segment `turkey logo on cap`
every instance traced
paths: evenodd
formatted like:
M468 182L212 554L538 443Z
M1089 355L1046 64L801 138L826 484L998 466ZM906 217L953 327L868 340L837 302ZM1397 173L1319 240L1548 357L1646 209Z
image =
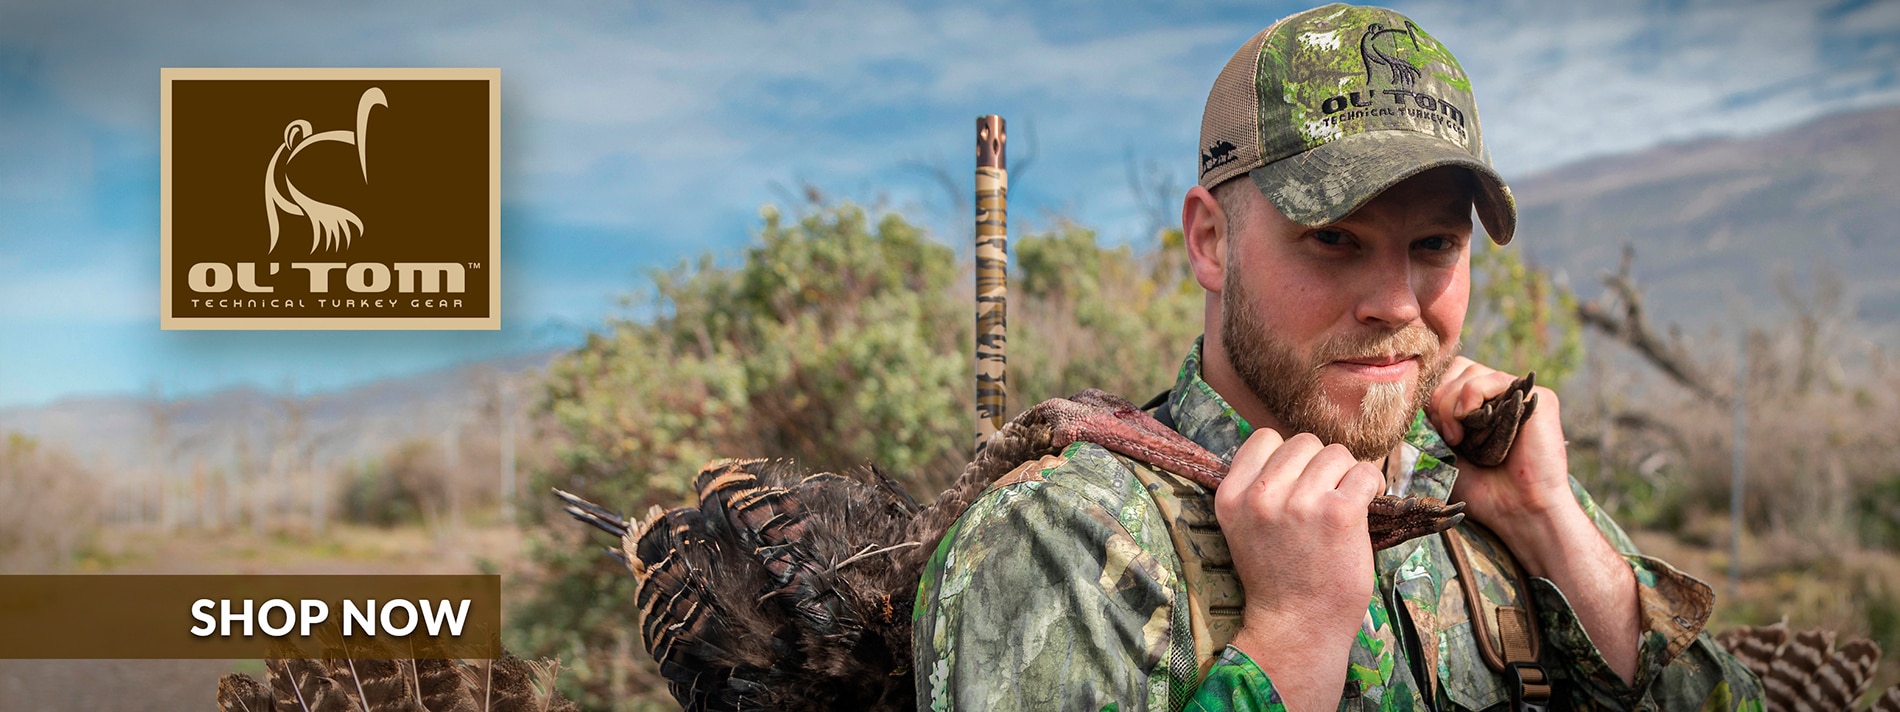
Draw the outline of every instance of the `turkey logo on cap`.
M1409 41L1412 50L1419 49L1416 26L1407 19L1403 28L1387 28L1379 23L1370 23L1360 41L1359 47L1366 70L1368 84L1372 83L1374 65L1384 66L1388 70L1391 85L1411 88L1421 76L1421 70L1399 55L1403 42Z

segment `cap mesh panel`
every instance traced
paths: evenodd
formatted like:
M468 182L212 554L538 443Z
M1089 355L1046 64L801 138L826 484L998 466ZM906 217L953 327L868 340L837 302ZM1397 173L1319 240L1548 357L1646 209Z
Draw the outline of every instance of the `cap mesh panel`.
M1259 103L1255 90L1260 50L1266 37L1275 27L1270 27L1256 34L1235 53L1219 74L1209 95L1204 112L1200 143L1200 185L1208 188L1262 165L1257 117Z

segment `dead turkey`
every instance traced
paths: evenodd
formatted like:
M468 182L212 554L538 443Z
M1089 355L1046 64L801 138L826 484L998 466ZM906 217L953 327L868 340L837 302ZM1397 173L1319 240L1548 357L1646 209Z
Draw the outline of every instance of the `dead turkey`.
M673 694L686 710L913 709L911 611L921 568L948 528L991 482L1017 467L1085 440L1188 477L1211 489L1224 477L1226 463L1122 399L1092 388L1069 399L1044 400L1004 426L952 486L923 508L875 466L847 473L806 473L787 460L719 460L705 466L694 481L700 501L698 508L653 509L636 521L557 489L572 515L617 537L618 545L610 550L640 580L635 602L637 625ZM1380 548L1451 527L1462 519L1461 506L1440 501L1381 496L1367 512L1374 546ZM1520 407L1494 420L1516 430L1529 408Z
M1791 631L1785 621L1773 625L1743 627L1727 630L1716 636L1717 642L1760 679L1763 685L1765 709L1771 712L1849 712L1871 683L1882 653L1878 645L1865 638L1853 639L1836 646L1837 633L1822 629ZM1900 712L1900 684L1887 689L1871 706L1870 712Z

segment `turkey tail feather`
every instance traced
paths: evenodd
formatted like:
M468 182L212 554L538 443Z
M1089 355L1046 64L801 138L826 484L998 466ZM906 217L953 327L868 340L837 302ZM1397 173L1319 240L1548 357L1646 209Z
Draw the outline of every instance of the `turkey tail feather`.
M1717 635L1717 641L1762 681L1765 709L1771 712L1840 712L1852 709L1871 683L1881 655L1880 647L1868 639L1855 639L1836 647L1837 634L1830 630L1789 631L1785 619L1775 625L1732 629ZM1889 690L1872 708L1900 712L1900 687Z
M326 664L330 675L359 705L351 708L374 712L427 712L413 690L403 667L398 661L387 659L346 660L328 660Z
M564 510L576 519L604 531L617 538L626 536L629 528L628 522L621 514L557 488L553 490L557 497L567 504Z
M1900 683L1889 688L1872 705L1869 712L1900 712Z
M886 473L871 467L844 473L807 473L788 460L747 459L710 461L695 478L699 507L652 511L642 520L625 524L621 548L640 583L635 602L642 637L677 700L689 710L820 709L905 709L911 706L909 618L918 573L903 556L918 544L905 540L906 528L920 508ZM618 515L568 495L569 511L584 521L622 522Z
M269 689L247 674L239 673L231 673L221 677L219 681L217 700L220 712L273 712L274 708Z
M328 677L318 660L290 658L266 660L266 669L269 674L274 707L278 710L290 710L294 712L344 712L351 708L350 702L335 681Z

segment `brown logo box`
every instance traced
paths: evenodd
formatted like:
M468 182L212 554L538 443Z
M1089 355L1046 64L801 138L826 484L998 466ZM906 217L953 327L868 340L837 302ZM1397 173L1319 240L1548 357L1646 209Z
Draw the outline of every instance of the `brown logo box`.
M162 213L161 326L165 329L498 329L500 280L499 203L499 69L190 69L162 69Z
M292 657L327 658L496 658L500 652L500 577L495 575L0 575L0 659L218 659Z

